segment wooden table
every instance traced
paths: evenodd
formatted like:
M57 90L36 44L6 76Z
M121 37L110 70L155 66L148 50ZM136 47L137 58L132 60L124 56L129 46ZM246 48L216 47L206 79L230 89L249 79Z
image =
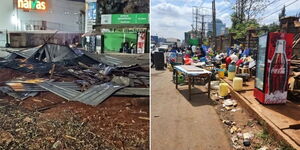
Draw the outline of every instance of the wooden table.
M178 89L178 73L180 72L184 74L188 79L189 100L191 100L191 96L192 94L191 89L192 85L194 88L195 77L204 78L208 78L208 91L206 92L197 93L193 93L193 94L197 94L208 93L208 98L210 98L210 88L211 76L211 72L204 69L199 68L195 66L187 65L179 65L174 67L175 79L176 89Z

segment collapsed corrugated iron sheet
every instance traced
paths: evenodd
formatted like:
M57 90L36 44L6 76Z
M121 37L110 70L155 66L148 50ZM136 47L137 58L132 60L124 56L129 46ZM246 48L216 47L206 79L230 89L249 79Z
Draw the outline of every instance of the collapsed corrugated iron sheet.
M118 90L122 88L123 88L123 86L117 85L113 83L110 82L99 85L96 85L92 87L86 91L79 95L74 98L75 101L79 101L86 104L95 106L99 104L109 97L111 95L117 91Z
M72 100L75 97L81 93L82 92L77 91L73 89L67 88L60 86L54 84L50 82L42 82L44 83L39 83L38 85L43 88L55 94L68 100Z
M113 94L116 96L149 96L149 88L124 88L120 90Z
M38 49L42 46L37 46L39 47L36 47L24 50L16 51L10 51L10 52L18 55L27 59L31 57L37 50L38 52Z
M66 99L70 101L77 101L90 105L95 106L101 103L102 102L118 90L122 88L124 87L113 83L110 82L99 85L96 85L92 87L84 92L80 92L73 89L63 87L56 85L51 82L42 82L44 83L39 83L38 85L57 95Z
M30 97L33 97L37 95L39 93L37 92L14 92L10 87L6 86L2 86L1 88L0 86L0 91L9 95L10 96L14 97L15 99L24 100Z
M15 91L20 91L32 92L34 91L39 92L48 91L44 88L43 88L40 86L36 84L30 83L25 83L9 82L4 83L9 86ZM65 88L69 88L75 90L80 90L80 87L76 84L72 82L52 82L53 85L59 86Z
M62 45L45 43L47 44L45 44L32 54L31 55L28 59L33 60L35 60L47 62L57 62L66 60L70 60L78 57L75 53L70 47Z

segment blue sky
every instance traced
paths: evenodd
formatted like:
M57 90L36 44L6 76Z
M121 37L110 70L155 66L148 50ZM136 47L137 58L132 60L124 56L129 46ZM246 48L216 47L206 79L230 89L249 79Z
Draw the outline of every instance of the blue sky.
M202 5L202 7L207 7L211 8L211 0L151 0L151 29L152 35L156 35L166 37L166 38L171 37L182 39L184 38L184 32L191 30L192 18L192 6L198 6ZM269 24L273 22L278 22L278 12L273 14L273 12L282 8L284 4L287 5L295 1L296 0L278 0L268 7L266 9L264 12L257 16L260 24ZM230 14L233 12L231 8L235 4L235 0L216 0L217 18L222 20L226 24L227 28L231 26ZM294 15L298 12L300 12L300 0L291 5L286 8L287 15ZM207 13L211 14L211 10L208 10ZM265 18L264 17L270 15L270 16Z

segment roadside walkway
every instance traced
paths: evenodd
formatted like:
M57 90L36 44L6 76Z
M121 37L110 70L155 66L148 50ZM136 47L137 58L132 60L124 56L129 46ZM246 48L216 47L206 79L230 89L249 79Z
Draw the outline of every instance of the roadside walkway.
M152 87L151 96L151 120L151 145L153 150L220 150L218 149L228 150L232 149L229 139L226 134L222 124L212 104L212 101L208 99L206 94L192 96L192 100L188 101L186 97L188 92L187 86L179 86L180 91L175 89L175 84L172 83L172 72L167 71L157 71L152 69L151 89ZM192 92L199 92L199 87ZM206 89L202 88L200 89L204 90Z

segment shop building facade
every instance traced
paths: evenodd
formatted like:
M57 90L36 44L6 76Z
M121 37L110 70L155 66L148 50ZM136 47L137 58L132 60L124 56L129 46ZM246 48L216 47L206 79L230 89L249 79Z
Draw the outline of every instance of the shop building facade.
M78 0L22 0L7 0L1 1L0 10L0 19L2 20L0 23L0 46L3 46L4 43L6 43L6 31L11 32L21 32L45 30L55 30L67 32L72 33L83 33L85 28L85 8L84 1Z

